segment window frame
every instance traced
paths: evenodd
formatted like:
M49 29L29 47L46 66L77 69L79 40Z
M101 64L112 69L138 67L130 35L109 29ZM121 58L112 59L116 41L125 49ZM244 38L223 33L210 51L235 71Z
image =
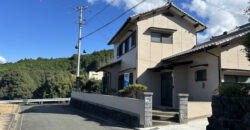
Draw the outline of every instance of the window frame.
M150 36L151 38L151 42L160 43L169 44L173 44L173 33L167 33L155 32L151 32ZM153 41L152 38L153 40L152 34L158 34L160 37L159 41ZM165 36L168 35L169 35L170 39L171 37L171 42L163 42L164 35L167 39L168 37Z
M136 31L133 32L133 33L118 45L118 46L117 52L118 50L117 55L118 58L125 54L131 50L136 47Z
M207 70L206 69L202 69L200 70L196 70L195 73L195 81L197 82L199 82L202 81L200 82L207 81ZM197 74L201 72L206 74ZM203 78L203 76L204 76L204 77Z

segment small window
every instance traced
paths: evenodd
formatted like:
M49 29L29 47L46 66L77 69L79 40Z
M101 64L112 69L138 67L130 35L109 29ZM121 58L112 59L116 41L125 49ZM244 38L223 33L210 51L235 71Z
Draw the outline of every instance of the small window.
M195 77L196 81L206 81L207 79L207 74L206 70L197 70L195 74Z
M166 43L172 43L172 34L163 33L159 33L151 32L151 42Z

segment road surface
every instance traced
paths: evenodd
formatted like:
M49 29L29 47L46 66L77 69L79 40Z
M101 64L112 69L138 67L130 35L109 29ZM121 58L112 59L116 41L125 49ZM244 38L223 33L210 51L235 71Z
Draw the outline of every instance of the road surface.
M129 129L124 127L123 127L112 122L97 118L96 117L87 115L74 108L73 108L68 105L37 105L35 106L21 106L21 110L22 110L20 117L19 123L17 125L17 130L122 130Z

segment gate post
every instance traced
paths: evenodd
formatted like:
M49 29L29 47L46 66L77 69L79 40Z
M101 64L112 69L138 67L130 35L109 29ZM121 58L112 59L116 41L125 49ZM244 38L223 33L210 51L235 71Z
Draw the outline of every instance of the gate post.
M189 94L181 93L178 94L179 102L179 122L182 123L187 123L188 121L188 100Z
M145 109L144 112L145 112L144 117L144 127L151 127L152 125L152 101L153 97L152 99L153 93L151 92L144 92Z

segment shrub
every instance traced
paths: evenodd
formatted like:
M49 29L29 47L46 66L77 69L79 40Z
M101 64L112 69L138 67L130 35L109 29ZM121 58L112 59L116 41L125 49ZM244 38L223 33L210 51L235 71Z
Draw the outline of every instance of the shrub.
M217 95L222 96L229 96L233 97L244 96L250 96L250 84L236 83L222 83L216 91Z
M117 92L118 91L112 88L111 88L107 90L107 94L110 95L115 95Z
M118 95L121 96L129 96L127 97L142 99L143 97L143 92L147 91L149 89L145 86L140 84L131 84L133 85L129 85L129 87L127 87L118 91Z
M101 85L101 81L97 80L90 79L92 80L88 80L86 84L82 89L84 90L82 91L85 91L89 93L91 93L95 92L100 93L101 91L102 86Z

